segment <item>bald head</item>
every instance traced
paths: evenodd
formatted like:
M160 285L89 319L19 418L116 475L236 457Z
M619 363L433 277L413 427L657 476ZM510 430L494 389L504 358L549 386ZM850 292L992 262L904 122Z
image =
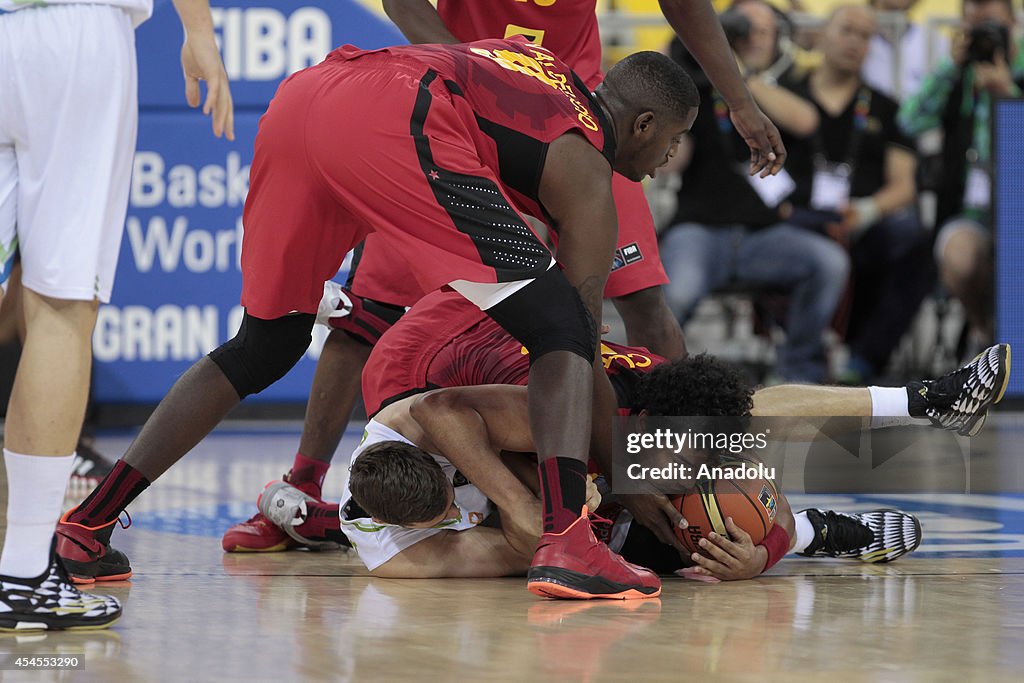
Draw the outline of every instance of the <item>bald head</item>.
M856 4L851 3L835 6L825 22L825 31L837 24L853 21L862 23L870 22L874 28L875 18L874 10L870 7L866 5Z
M859 73L867 52L870 41L877 29L873 11L868 6L848 4L836 7L828 18L821 36L820 48L824 58L824 63L827 68L843 73Z

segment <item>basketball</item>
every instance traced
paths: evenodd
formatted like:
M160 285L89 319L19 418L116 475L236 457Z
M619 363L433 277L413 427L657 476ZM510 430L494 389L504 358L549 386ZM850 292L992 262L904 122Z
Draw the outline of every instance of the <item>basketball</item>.
M691 552L704 553L698 544L699 540L713 531L725 537L729 537L725 525L725 519L730 516L738 526L749 534L754 544L760 543L772 528L776 515L778 495L774 484L770 479L754 478L750 479L699 479L696 491L672 498L672 502L688 522L687 529L677 529L676 533L685 547Z

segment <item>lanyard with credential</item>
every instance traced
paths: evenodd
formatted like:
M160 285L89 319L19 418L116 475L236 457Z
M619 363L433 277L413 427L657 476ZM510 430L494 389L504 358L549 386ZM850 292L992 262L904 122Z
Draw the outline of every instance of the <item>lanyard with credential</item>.
M729 114L728 106L717 90L712 90L713 111L727 164L739 176L745 179L767 209L775 209L797 186L784 168L777 173L763 178L749 175L745 162L740 160L743 154L737 146L737 138Z
M735 162L738 158L736 146L736 137L733 133L734 129L729 116L729 109L727 104L717 90L712 90L713 111L716 121L717 127L723 146L723 150L726 154L729 163Z
M838 163L851 175L866 133L872 97L870 89L866 86L862 86L858 92L853 112L853 130L850 136L847 148L847 152L843 159ZM821 128L814 134L815 156L815 166L821 168L830 164L826 154L822 137Z

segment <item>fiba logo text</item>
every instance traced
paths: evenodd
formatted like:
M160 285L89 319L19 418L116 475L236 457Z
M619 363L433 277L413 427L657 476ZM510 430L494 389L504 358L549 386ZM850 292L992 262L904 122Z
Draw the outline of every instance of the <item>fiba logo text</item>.
M231 80L273 81L320 62L333 47L331 19L324 10L316 7L302 7L289 14L270 7L249 8L212 8L213 23L218 35L226 71Z

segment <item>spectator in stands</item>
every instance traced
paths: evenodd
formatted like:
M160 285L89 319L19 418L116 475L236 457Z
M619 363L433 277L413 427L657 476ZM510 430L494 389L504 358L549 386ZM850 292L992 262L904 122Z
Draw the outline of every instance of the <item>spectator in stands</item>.
M786 12L774 5L761 0L735 0L720 16L726 34L737 50L743 54L743 68L748 75L758 75L763 79L779 81L791 76L796 72L802 73L817 57L794 45L791 39L794 27Z
M1024 43L1014 35L1015 19L1011 0L963 0L963 30L954 37L950 56L942 61L926 78L919 92L904 102L899 113L899 123L906 133L914 137L934 128L943 130L944 142L939 160L937 223L940 227L935 242L935 253L942 279L949 291L963 303L969 325L968 354L993 337L993 253L991 199L991 104L995 97L1020 96L1024 84Z
M676 216L662 239L662 257L671 281L666 288L666 298L681 322L686 322L704 296L722 287L735 286L781 290L790 295L786 342L778 350L777 375L788 381L822 382L828 375L822 332L829 325L845 285L849 266L845 251L831 239L780 221L777 207L793 189L793 181L786 172L768 180L749 176L743 166L745 144L730 124L726 104L676 43L672 54L691 71L698 83L702 104L690 137L686 138L675 159L681 160L682 182ZM794 137L807 136L818 128L817 113L811 104L767 80L753 76L748 83L755 100L776 125ZM772 31L776 17L763 2L747 1L736 8L750 20L753 35L765 27ZM733 38L733 47L744 70L757 70L768 53L760 44Z
M862 66L876 27L872 9L862 5L847 5L836 8L826 23L820 41L822 64L805 78L789 86L816 107L820 124L814 135L793 142L787 167L798 185L790 200L795 208L790 220L833 236L849 249L853 268L853 293L847 333L852 357L841 381L859 384L873 380L882 372L935 278L930 257L930 233L925 230L914 213L916 160L913 141L901 132L896 122L898 103L866 84L861 78Z
M903 17L904 23L902 27L885 27L880 20L880 27L872 38L861 71L863 80L871 87L890 98L899 101L917 92L928 71L929 45L931 41L931 55L946 55L949 48L948 40L941 34L929 35L926 28L909 20L908 13L918 0L871 0L871 6L878 12L893 18Z

